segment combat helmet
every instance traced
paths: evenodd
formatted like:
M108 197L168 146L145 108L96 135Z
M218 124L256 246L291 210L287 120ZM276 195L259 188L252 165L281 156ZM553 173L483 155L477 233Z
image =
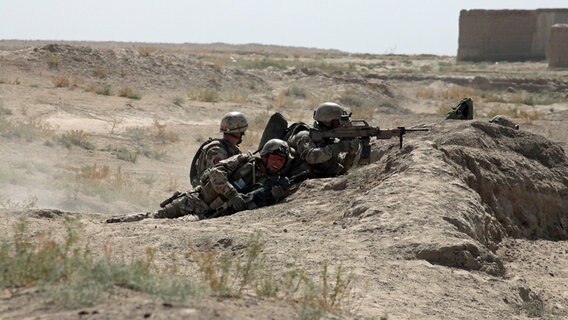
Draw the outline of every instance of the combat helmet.
M330 102L326 102L319 105L314 112L313 119L319 123L329 123L335 120L341 120L341 118L345 116L349 116L347 110L343 107L336 103Z
M260 155L263 156L269 154L277 154L287 159L289 158L290 150L289 146L287 142L280 139L272 139L266 142L266 143L263 147L260 152Z
M220 132L232 134L233 133L244 133L248 127L248 123L243 113L239 112L230 112L225 114L221 120L220 125Z

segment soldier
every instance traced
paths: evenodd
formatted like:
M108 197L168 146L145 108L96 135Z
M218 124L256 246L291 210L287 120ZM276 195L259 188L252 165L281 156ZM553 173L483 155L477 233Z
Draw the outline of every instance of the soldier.
M243 113L239 112L229 112L222 117L220 124L220 130L223 134L222 139L214 139L210 138L199 147L192 161L190 171L190 182L193 187L200 185L200 178L205 170L214 166L220 161L241 153L241 151L238 147L248 127L248 123Z
M148 218L176 218L184 216L188 220L197 220L216 217L233 213L239 211L272 204L280 200L285 194L285 186L279 185L280 178L279 174L289 159L289 146L285 141L277 139L271 139L263 146L259 157L248 154L240 154L218 162L214 167L206 170L202 177L201 185L179 196L163 206L159 211L142 214L137 214L111 218L106 220L107 223L136 221ZM249 192L261 190L260 199L248 199ZM260 186L271 186L264 188Z
M357 155L360 143L360 139L345 140L327 139L321 143L317 144L310 138L310 130L317 130L324 131L340 127L344 121L349 121L350 115L343 107L335 103L327 102L318 106L314 114L314 128L309 130L301 130L289 137L288 141L295 154L295 162L290 169L290 175L309 167L313 176L318 178L325 177L331 177L345 174L352 166Z

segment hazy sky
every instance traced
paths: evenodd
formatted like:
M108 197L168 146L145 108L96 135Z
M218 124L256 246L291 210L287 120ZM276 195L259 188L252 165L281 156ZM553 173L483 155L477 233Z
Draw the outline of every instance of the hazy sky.
M139 42L204 43L218 42L235 43L258 43L338 49L351 52L417 54L422 53L456 55L458 42L458 22L460 9L509 9L568 8L568 0L477 0L400 0L394 1L372 0L322 0L318 1L300 0L273 1L267 0L106 0L0 0L0 39L127 41Z

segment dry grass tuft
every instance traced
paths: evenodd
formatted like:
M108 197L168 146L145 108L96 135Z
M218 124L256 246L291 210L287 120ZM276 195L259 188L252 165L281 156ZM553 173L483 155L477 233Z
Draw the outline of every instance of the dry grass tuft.
M120 88L118 92L118 96L137 100L141 99L141 95L133 90L130 86L125 85Z
M329 273L329 266L327 261L323 262L319 282L312 280L304 269L293 264L288 265L284 270L273 270L267 266L267 259L263 253L264 247L260 234L256 233L252 236L247 244L241 257L236 259L226 254L219 254L213 251L199 251L194 248L190 248L190 255L197 264L202 277L215 295L240 297L243 293L249 294L253 293L260 297L267 297L300 302L300 317L304 318L309 314L321 316L325 313L334 312L340 312L348 302L353 289L353 276L345 273L341 267L337 267L333 273Z
M52 82L55 86L56 87L60 88L61 87L70 87L71 85L71 80L65 75L57 75L59 76L55 76L52 80Z
M159 121L155 120L154 123L154 128L156 129L156 133L154 137L158 140L159 143L164 144L173 143L178 141L179 140L179 136L173 131L165 129L167 128L167 124L165 123L161 124Z
M37 117L28 117L28 119L21 121L15 121L0 116L0 135L7 138L17 138L24 139L29 142L33 141L39 138L45 138L53 136L55 130L50 124Z
M157 48L153 46L145 45L143 46L138 46L137 49L138 53L142 56L147 57L154 53L158 51L158 48Z
M212 102L218 102L220 99L220 94L218 90L214 89L205 88L205 89L196 88L192 88L188 90L187 95L189 99L193 101Z
M102 67L99 66L92 69L92 74L96 77L102 79L103 79L107 78L108 74L108 70L106 68Z
M94 145L88 141L89 134L85 131L81 129L82 130L70 130L56 138L56 141L64 146L69 149L73 146L77 146L89 150L94 150Z
M66 309L75 309L95 305L115 295L118 287L146 293L173 301L185 301L190 297L199 297L204 289L194 282L180 276L177 272L172 274L172 269L165 271L155 268L153 248L146 249L146 256L126 264L113 261L112 250L108 244L104 248L104 256L96 257L88 246L83 247L79 246L81 226L77 221L67 217L64 224L66 231L63 241L58 241L48 231L29 238L26 220L21 220L15 228L12 240L3 239L0 248L0 267L3 271L0 275L0 288L12 293L16 293L30 287L38 287L48 301Z
M55 54L51 53L50 52L47 56L46 61L49 69L51 70L55 70L59 68L59 64L61 60L61 58Z

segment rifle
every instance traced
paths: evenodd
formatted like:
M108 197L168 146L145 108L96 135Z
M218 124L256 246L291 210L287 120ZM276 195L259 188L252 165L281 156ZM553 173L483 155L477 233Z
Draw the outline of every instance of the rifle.
M289 178L287 177L283 177L276 181L258 185L243 196L248 210L270 205L275 203L277 199L273 199L271 191L277 186L280 186L288 191L296 184L308 178L311 172L307 170L299 173ZM199 214L199 219L214 218L235 213L236 211L225 202L222 206L208 210ZM106 219L106 223L131 222L140 221L148 218L151 213L139 213L113 217ZM160 203L160 207L164 208L168 204L181 197L188 194L176 191L171 197Z
M370 126L366 120L360 119L347 120L346 118L341 120L342 126L340 127L324 131L310 130L310 137L314 142L319 143L331 138L348 139L360 138L362 142L362 159L368 159L370 155L370 138L374 137L378 139L385 140L398 136L399 138L399 148L402 148L403 144L403 137L407 132L428 131L430 130L426 128L412 128L398 127L395 129L382 129Z
M179 191L175 191L172 196L160 203L159 205L161 208L165 208L166 205L183 196L185 194Z
M290 177L282 177L276 181L268 181L263 184L259 184L249 192L243 195L246 204L247 210L250 210L270 205L276 203L278 199L274 199L272 195L272 189L278 186L282 187L287 192L294 186L308 178L311 174L311 170L306 170ZM224 215L228 215L236 212L225 202L222 206L207 211L202 214L204 218L215 218Z

